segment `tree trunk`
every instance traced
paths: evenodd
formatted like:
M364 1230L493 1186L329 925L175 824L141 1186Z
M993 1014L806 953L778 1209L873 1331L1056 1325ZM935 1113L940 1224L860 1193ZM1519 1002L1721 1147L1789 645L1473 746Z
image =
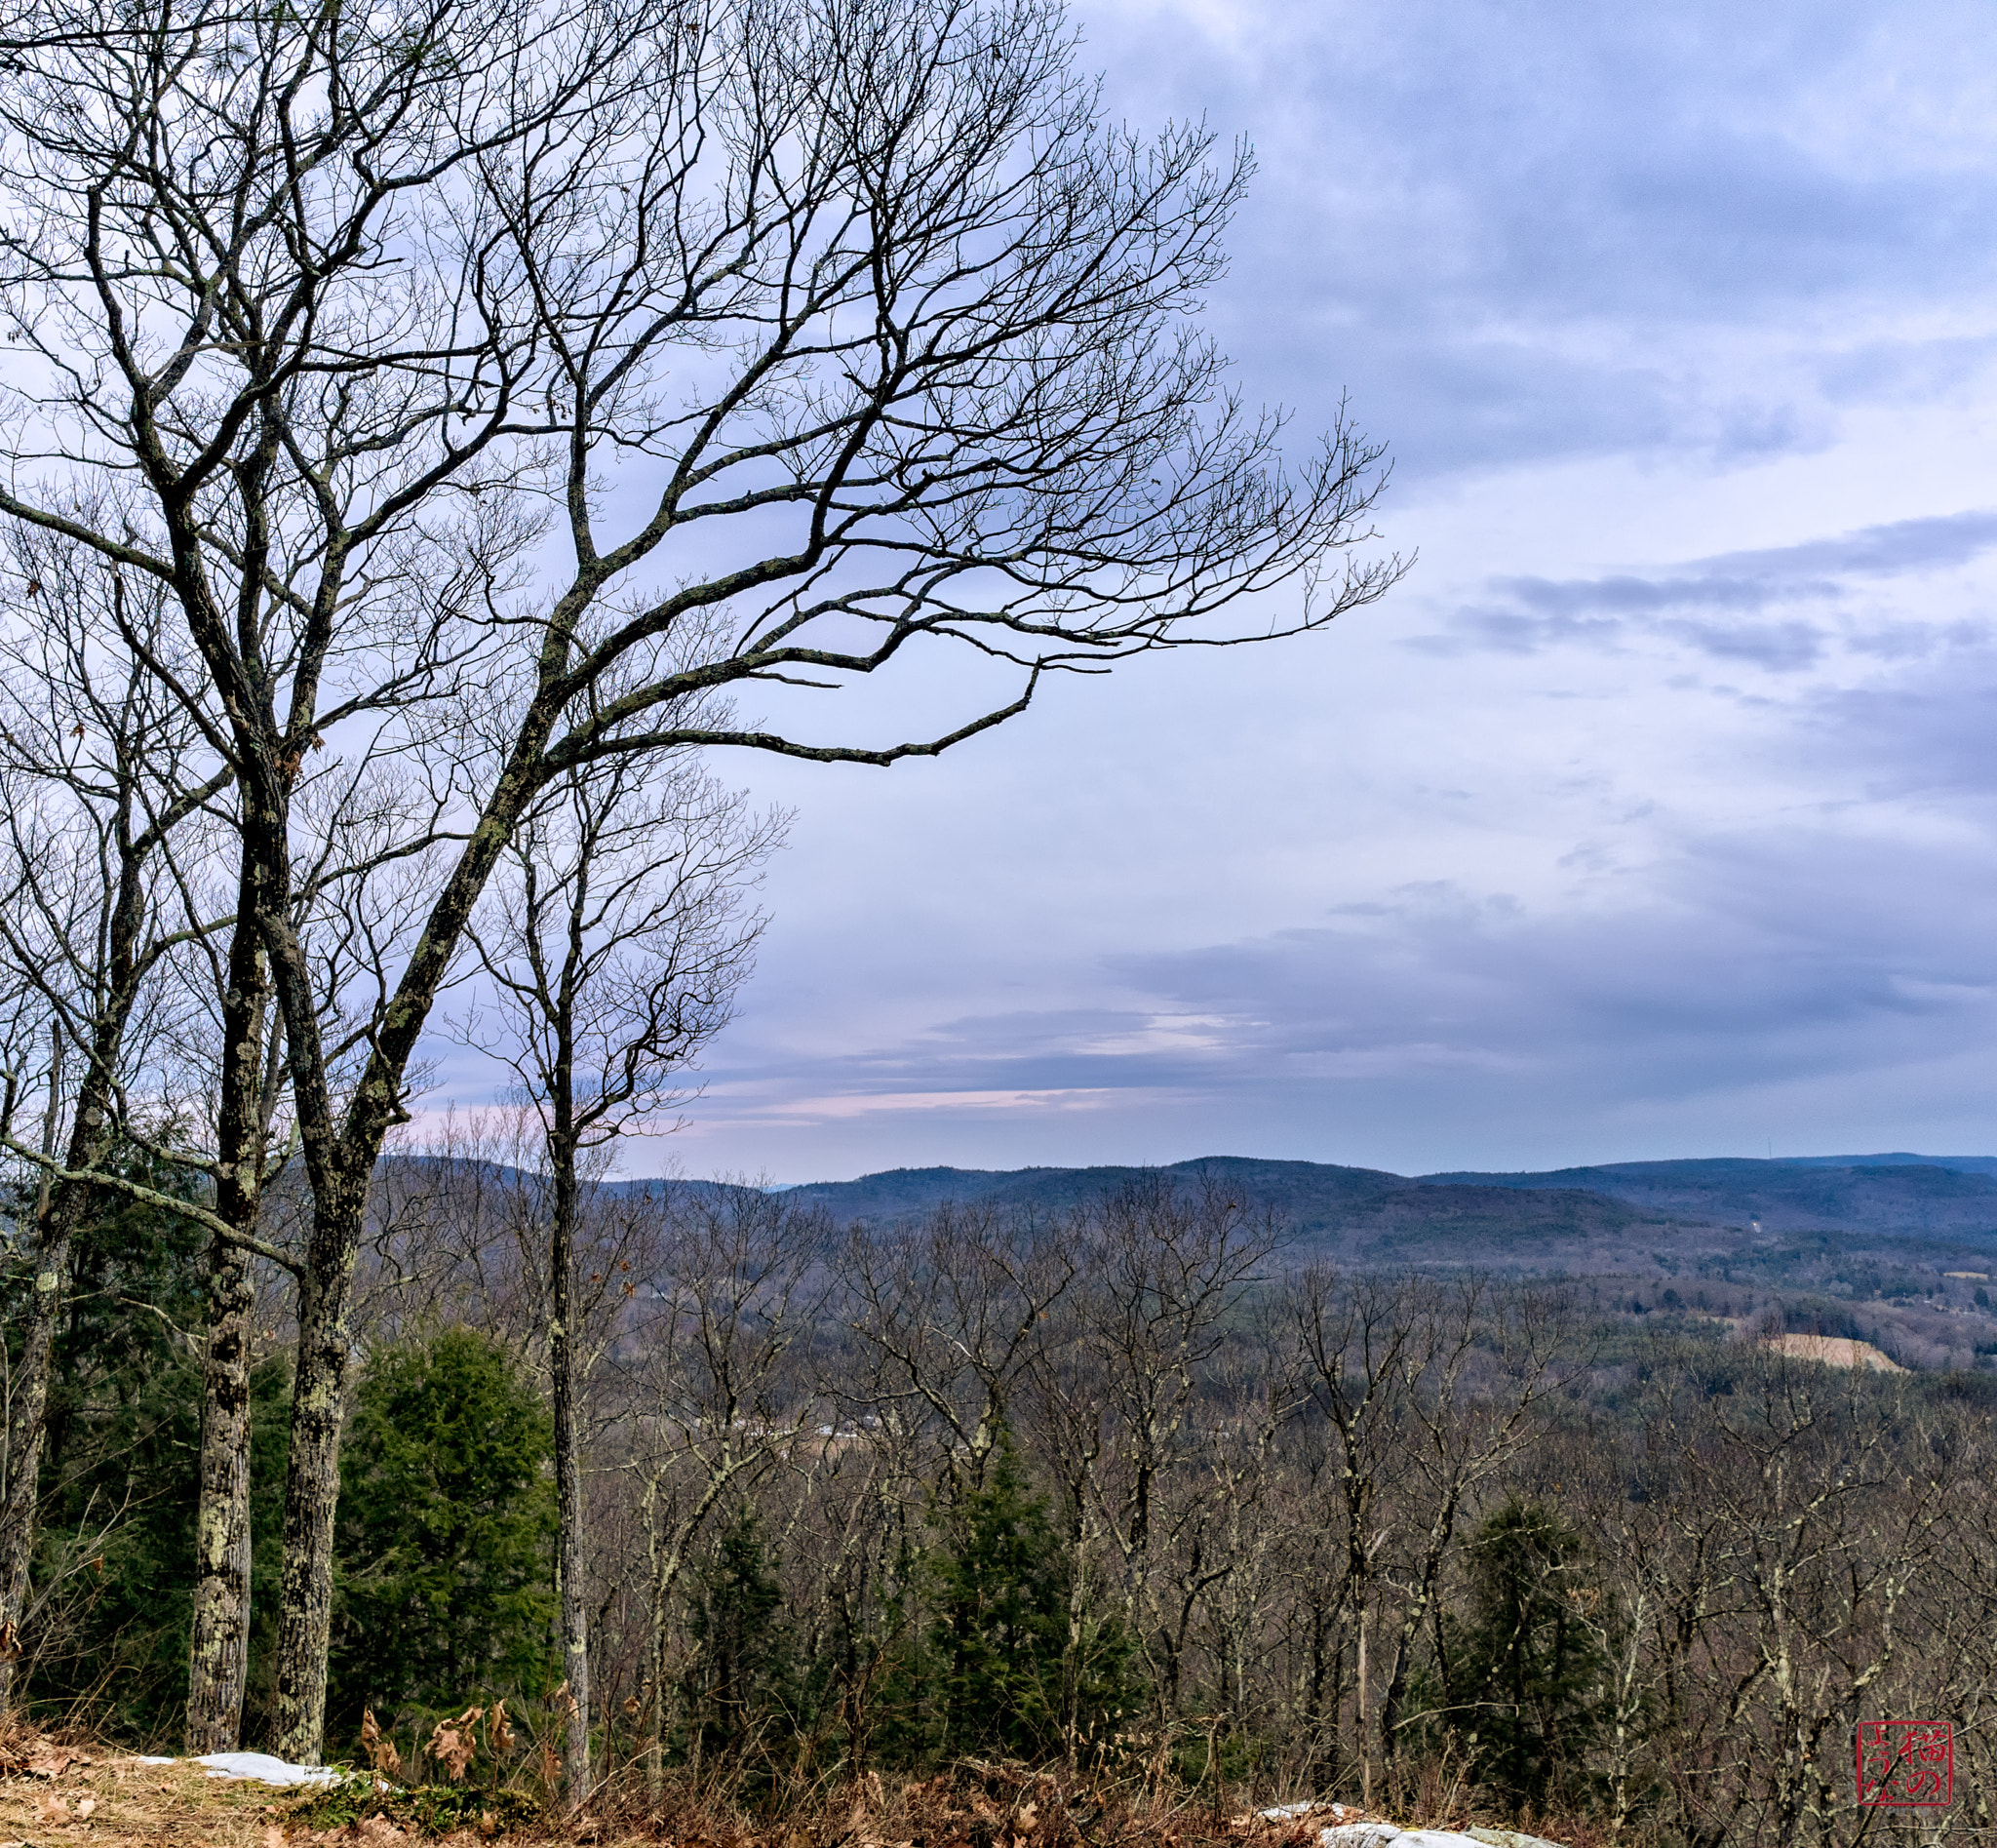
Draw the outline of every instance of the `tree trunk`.
M237 1750L240 1739L252 1609L250 1505L250 1365L254 1293L247 1254L217 1238L210 1244L203 1364L204 1396L196 1531L196 1577L190 1636L186 1750L192 1754ZM254 1231L259 1212L266 1118L262 1045L269 990L268 966L256 925L256 867L245 865L222 1010L221 1098L217 1125L217 1214L245 1233Z
M4 1510L0 1510L0 1716L8 1711L15 1698L14 1673L28 1607L29 1581L38 1508L38 1485L54 1338L64 1301L74 1213L58 1205L45 1215L37 1251L29 1317L17 1369L7 1450L8 1474ZM60 1195L81 1194L81 1189L63 1188Z
M647 1484L646 1509L650 1588L648 1635L646 1761L647 1794L655 1805L661 1798L663 1787L665 1710L668 1689L667 1667L668 1637L668 1572L662 1555L663 1547L656 1502L657 1484Z
M1369 1597L1360 1603L1358 1614L1355 1696L1356 1730L1360 1756L1361 1782L1361 1808L1371 1813L1375 1779L1375 1754L1371 1724L1369 1645L1370 1637L1370 1601Z
M51 1185L45 1172L38 1191L36 1220L38 1260L28 1324L9 1399L6 1449L0 1460L0 1719L9 1712L14 1697L14 1666L21 1648L20 1628L25 1617L50 1360L68 1259L67 1233L62 1235L59 1250L48 1242L55 1229L50 1217ZM44 1154L53 1154L60 1109L62 1042L59 1031L52 1033L49 1102L41 1140Z
M575 1410L575 1358L571 1317L573 1240L577 1193L573 1148L555 1150L555 1207L550 1255L551 1296L550 1357L558 1512L557 1580L564 1671L571 1702L566 1715L564 1773L569 1803L580 1806L590 1795L589 1731L591 1695L584 1574L584 1510Z
M210 1248L199 1490L185 1748L190 1755L237 1750L240 1743L242 1709L247 1685L252 1588L250 1503L250 1355L254 1297L246 1256L217 1239Z
M294 1763L316 1764L322 1759L331 1618L333 1535L339 1486L339 1456L350 1343L347 1316L367 1188L366 1172L358 1183L350 1181L319 1214L299 1293L299 1333L286 1482L272 1750Z

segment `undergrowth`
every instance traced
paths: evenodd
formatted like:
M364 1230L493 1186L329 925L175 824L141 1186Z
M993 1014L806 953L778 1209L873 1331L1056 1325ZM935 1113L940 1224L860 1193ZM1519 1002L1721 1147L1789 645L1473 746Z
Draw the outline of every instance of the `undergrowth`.
M450 1784L399 1788L364 1771L318 1788L281 1807L280 1818L287 1829L327 1830L358 1826L376 1816L402 1828L426 1836L438 1836L469 1828L484 1836L493 1836L540 1820L544 1805L532 1794L516 1789L491 1789Z

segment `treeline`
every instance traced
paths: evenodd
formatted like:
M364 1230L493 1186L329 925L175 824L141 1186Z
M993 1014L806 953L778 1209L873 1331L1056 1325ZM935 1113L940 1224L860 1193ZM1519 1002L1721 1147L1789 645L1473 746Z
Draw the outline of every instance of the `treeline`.
M545 1187L531 1172L447 1151L383 1171L362 1301L367 1333L343 1459L328 1741L355 1754L364 1714L410 1742L442 1711L506 1695L559 1735L572 1697L558 1612L567 1590L588 1613L581 1723L600 1773L653 1787L686 1772L758 1802L836 1778L996 1757L1272 1800L1309 1794L1700 1843L1856 1839L1853 1731L1865 1718L1951 1719L1958 1735L1958 1803L1988 1827L1990 1636L1997 1622L1997 1408L1980 1379L1833 1371L1753 1346L1649 1335L1609 1362L1606 1329L1564 1288L1441 1277L1356 1278L1288 1262L1279 1230L1218 1190L1143 1184L1071 1214L1025 1219L948 1208L892 1234L846 1232L751 1189L586 1190L578 1221L575 1416L584 1551L580 1584L557 1585L557 1444L549 1400ZM43 1489L48 1599L27 1645L31 1698L90 1700L133 1728L171 1731L190 1571L186 1342L176 1334L172 1217L106 1216L95 1309L81 1308ZM259 1509L281 1470L282 1419L264 1415L254 1469ZM283 1402L282 1361L259 1370L259 1406Z

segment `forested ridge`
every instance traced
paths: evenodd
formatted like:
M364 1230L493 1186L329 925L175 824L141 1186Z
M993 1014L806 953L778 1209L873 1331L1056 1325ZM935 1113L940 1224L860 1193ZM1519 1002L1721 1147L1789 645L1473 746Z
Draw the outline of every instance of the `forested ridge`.
M1876 1374L1790 1359L1758 1341L1785 1313L1750 1281L1636 1304L1602 1279L1339 1270L1212 1174L1141 1176L1058 1212L946 1203L889 1225L842 1226L806 1201L736 1187L591 1188L578 1251L593 1760L642 1792L691 1775L765 1806L826 1775L925 1774L968 1758L1066 1768L1245 1800L1312 1795L1683 1842L1846 1839L1858 1829L1850 1742L1866 1717L1952 1718L1964 1820L1988 1826L1988 1637L1997 1622L1997 1380L1971 1371ZM377 1180L338 1512L328 1752L359 1757L368 1719L411 1761L443 1716L503 1697L524 1724L558 1733L567 1700L558 1632L540 1176L450 1153L391 1163ZM43 1468L37 1607L21 1640L29 1710L73 1713L131 1743L174 1741L186 1689L199 1284L175 1214L102 1199L83 1232ZM276 1273L260 1280L252 1462L258 1587L274 1569L290 1311ZM246 1737L264 1725L270 1646L259 1596Z

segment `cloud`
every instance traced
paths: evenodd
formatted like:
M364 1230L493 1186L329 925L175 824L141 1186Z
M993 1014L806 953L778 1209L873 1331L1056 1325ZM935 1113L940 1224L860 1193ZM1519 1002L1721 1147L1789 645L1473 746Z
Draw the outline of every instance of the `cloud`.
M1102 961L1095 985L1122 1004L966 1015L906 1039L792 1069L774 1093L747 1075L717 1075L716 1121L812 1146L821 1126L844 1145L884 1134L899 1154L989 1164L1180 1157L1198 1152L1277 1152L1419 1168L1465 1150L1487 1161L1658 1152L1657 1122L1705 1124L1705 1142L1663 1144L1664 1152L1704 1153L1744 1097L1795 1146L1811 1146L1772 1099L1790 1089L1830 1090L1849 1120L1944 1068L1971 1109L1997 1097L1997 892L1914 845L1820 828L1710 836L1593 908L1534 905L1442 882L1422 882L1312 925L1169 952L1136 950Z
M1890 29L1876 8L1776 1L1744 22L1739 9L1704 0L1668 9L1346 0L1305 9L1244 0L1225 12L1188 7L1162 30L1157 7L1091 7L1091 46L1139 116L1166 106L1253 138L1262 167L1233 239L1245 290L1218 306L1226 340L1279 396L1313 404L1350 388L1363 424L1392 439L1408 480L1560 455L1698 451L1723 460L1824 446L1847 408L1948 391L1987 337L1987 291L1997 269L1997 201L1990 192L1992 24L1983 8L1941 3Z
M1765 550L1737 552L1703 561L1691 570L1722 582L1729 573L1745 580L1810 586L1846 577L1893 576L1963 566L1997 546L1997 510L1971 510L1955 514L1903 520L1831 537Z
M1900 1057L1908 1042L1973 1044L1997 1022L1997 895L1965 891L1917 850L1894 843L1787 831L1699 842L1614 905L1587 911L1528 907L1503 894L1479 896L1445 882L1423 883L1316 925L1176 952L1136 952L1104 960L1098 982L1132 1005L968 1016L838 1062L851 1087L832 1104L803 1073L805 1097L779 1110L837 1114L919 1108L1105 1109L1119 1095L1215 1097L1234 1089L1448 1082L1453 1090L1532 1082L1546 1095L1669 1097L1809 1071L1835 1041L1847 1065Z
M1404 646L1429 653L1452 653L1481 648L1523 655L1562 647L1621 648L1638 636L1671 640L1716 660L1745 662L1778 674L1817 666L1838 631L1829 622L1792 615L1770 621L1741 620L1780 605L1840 605L1862 583L1961 569L1997 547L1997 511L1975 510L1953 515L1910 519L1786 546L1725 554L1689 562L1655 575L1626 573L1582 578L1505 576L1489 579L1488 594L1498 600L1464 607L1447 632L1407 637ZM1850 646L1872 654L1924 652L1904 623L1884 639L1866 629L1854 633ZM1686 612L1721 612L1736 618L1724 622Z

